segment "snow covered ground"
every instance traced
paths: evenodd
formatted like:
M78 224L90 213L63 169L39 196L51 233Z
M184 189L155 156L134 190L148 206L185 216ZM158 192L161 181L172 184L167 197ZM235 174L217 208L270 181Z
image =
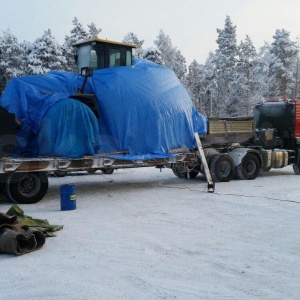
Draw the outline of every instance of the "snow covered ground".
M27 215L37 218L47 218L51 224L63 224L65 229L57 232L57 237L47 239L43 249L18 257L0 254L0 299L187 299L300 299L300 203L299 190L300 176L294 175L291 167L262 174L255 181L235 181L217 184L215 194L206 193L206 183L201 175L193 180L177 179L169 169L165 169L160 173L158 169L153 168L118 170L112 175L95 174L89 175L83 173L62 178L50 178L49 192L42 201L34 205L20 205ZM72 211L60 211L59 185L73 182L77 189L77 209ZM2 197L0 201L0 212L6 212L11 205Z

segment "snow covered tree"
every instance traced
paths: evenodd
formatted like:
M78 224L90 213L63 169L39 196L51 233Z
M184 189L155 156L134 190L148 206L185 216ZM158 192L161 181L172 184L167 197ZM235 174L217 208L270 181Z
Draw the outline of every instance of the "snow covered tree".
M71 34L68 41L71 43L71 44L79 41L88 39L89 35L84 28L82 24L78 21L77 17L75 17L72 22L73 23L73 27L70 32ZM98 30L94 28L93 23L90 25L92 29L91 30L93 33Z
M63 54L62 47L58 44L56 40L52 35L50 28L44 32L43 36L37 39L32 45L30 52L27 57L27 67L26 74L40 74L42 75L51 70L62 70L66 64L66 60Z
M270 87L270 97L285 97L292 98L296 82L296 64L298 51L295 42L291 41L289 37L290 33L284 29L277 29L273 38L274 40L270 47L271 59L269 69L270 74L269 75L272 83Z
M201 91L201 78L202 66L195 60L193 60L189 66L188 69L188 73L186 77L186 86L190 96L196 108L200 111L201 109L200 93Z
M203 67L203 70L201 78L201 105L202 109L201 112L205 115L209 117L215 117L220 115L219 110L218 85L218 81L216 69L215 58L215 54L211 51L209 54L207 59Z
M219 106L221 110L220 113L222 116L230 115L231 111L236 103L235 99L231 98L230 84L234 75L235 71L237 52L236 30L236 26L233 25L231 20L228 15L225 20L225 24L224 29L217 29L218 37L217 41L218 47L216 51L215 60L217 70L218 86L219 90L218 92Z
M133 57L138 58L143 58L143 54L144 50L143 50L142 46L144 42L144 40L140 40L137 36L137 35L132 32L130 32L124 37L123 42L126 43L134 44L138 47L134 49L133 50Z
M66 35L65 37L65 41L63 47L63 52L67 62L65 67L66 71L74 71L76 70L76 66L74 58L75 54L75 50L72 46L72 44L81 40L85 40L89 38L89 33L87 33L83 26L78 20L75 16L72 22L73 23L73 27L70 32L70 35ZM89 28L90 28L90 35L95 34L98 30L92 23Z
M255 48L249 36L246 36L246 40L241 42L238 48L238 56L236 68L235 73L230 84L231 98L234 102L236 104L232 106L230 112L231 116L251 115L254 104L258 102L259 96L255 94L259 88L259 84L258 80L255 75L254 71L258 64L258 56Z
M0 39L0 96L3 91L9 80L15 77L20 76L24 74L22 63L22 49L19 44L17 38L11 33L9 29L3 33L3 35Z
M257 89L254 96L258 101L262 101L269 98L269 87L270 83L269 76L269 66L271 57L270 54L270 44L266 41L263 46L259 48L258 53L258 61L253 70L254 75L258 84Z
M163 30L161 29L157 38L154 42L161 54L162 59L163 61L163 65L172 69L180 80L184 83L184 78L186 74L187 70L186 65L186 61L180 51L175 48L177 47L173 47L172 42L169 36L165 34Z
M296 66L296 80L294 92L294 98L300 99L300 59L299 42L299 38L297 38L297 51Z
M186 72L187 72L186 61L184 57L179 50L176 50L173 62L171 67L181 82L184 83Z
M163 65L163 60L160 51L158 49L151 47L153 48L147 48L145 51L144 49L143 58L149 60L158 64Z
M97 26L93 23L92 22L89 26L88 24L89 31L88 35L88 39L91 39L98 38L99 33L103 30L102 29L95 27Z
M169 36L165 34L163 30L161 29L158 36L156 40L154 40L154 43L157 47L161 54L163 60L163 64L167 67L172 68L174 59L176 54L176 48L173 47L172 42Z

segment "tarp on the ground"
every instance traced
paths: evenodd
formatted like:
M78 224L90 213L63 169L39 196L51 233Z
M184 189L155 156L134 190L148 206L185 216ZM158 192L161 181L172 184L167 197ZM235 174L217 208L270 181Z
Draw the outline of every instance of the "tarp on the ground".
M186 90L181 84L174 73L169 69L145 60L134 60L133 67L121 67L109 68L95 71L93 77L89 78L86 86L85 93L95 93L100 112L100 118L98 118L100 147L98 151L102 153L124 151L129 152L126 157L135 156L155 158L168 156L170 150L180 148L194 149L195 145L194 133L207 134L207 120L197 112ZM36 141L43 125L43 119L50 107L59 105L58 101L76 93L78 89L82 87L83 78L73 73L65 72L50 72L43 76L29 76L13 79L6 88L0 101L1 105L16 114L17 118L24 123L18 131L19 143L26 148L32 147L34 153L36 145L31 142ZM79 157L82 153L74 154ZM61 111L57 108L57 114Z

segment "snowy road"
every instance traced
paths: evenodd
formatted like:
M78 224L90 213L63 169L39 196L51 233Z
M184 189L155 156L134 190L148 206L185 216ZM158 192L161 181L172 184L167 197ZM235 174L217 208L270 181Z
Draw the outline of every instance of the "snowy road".
M112 175L95 174L91 175L81 174L60 178L50 178L49 192L42 201L34 205L20 205L27 215L38 218L47 218L51 224L62 224L65 228L57 233L57 237L47 239L43 249L18 257L0 254L0 299L200 299L300 299L300 199L299 194L300 176L294 175L291 167L262 174L255 181L235 181L217 184L215 194L205 193L207 184L201 176L193 180L177 179L168 168L160 172L154 168L119 170ZM72 211L60 211L59 186L66 183L75 183L77 188L77 209ZM11 204L1 197L0 212L6 212Z

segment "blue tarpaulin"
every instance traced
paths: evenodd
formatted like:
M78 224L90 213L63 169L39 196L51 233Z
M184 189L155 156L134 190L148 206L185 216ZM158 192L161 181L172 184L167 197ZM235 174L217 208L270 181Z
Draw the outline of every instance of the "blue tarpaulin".
M82 104L74 110L75 123L87 117L88 123L82 123L81 129L86 130L76 141L72 148L72 152L63 150L64 142L68 140L68 135L73 135L77 130L71 131L70 127L74 126L65 116L66 106L70 106L70 101L77 101L72 99L61 101L76 93L82 85L83 78L75 73L65 72L50 72L43 76L36 75L17 78L10 81L1 98L0 104L11 112L15 113L17 118L21 120L23 124L18 131L18 140L21 147L26 153L71 157L79 157L83 155L94 155L95 151L101 153L127 151L126 159L133 157L148 159L168 156L170 150L180 148L194 149L195 145L194 132L205 135L207 131L207 119L197 112L187 92L175 75L170 69L145 60L134 60L133 67L118 67L99 70L94 71L93 77L89 78L84 92L95 94L100 113L98 120L98 128L95 130L95 119L86 111L82 112L84 105ZM55 130L50 128L49 118L55 120ZM53 132L61 130L59 137ZM51 151L46 152L47 148L51 143ZM45 138L46 131L50 132L49 136ZM94 141L98 134L98 142ZM56 147L58 142L60 150ZM84 135L86 140L81 140ZM43 147L43 152L39 151ZM66 148L70 146L66 144Z

